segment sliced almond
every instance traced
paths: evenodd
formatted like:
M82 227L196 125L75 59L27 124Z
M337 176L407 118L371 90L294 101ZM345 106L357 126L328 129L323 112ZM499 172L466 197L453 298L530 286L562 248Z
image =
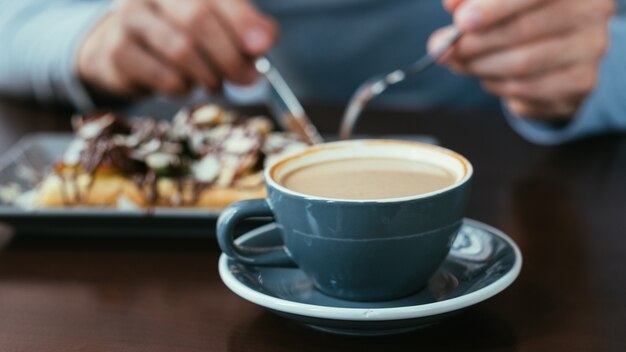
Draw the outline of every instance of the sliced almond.
M82 151L85 149L87 144L85 140L81 139L74 139L70 144L66 150L63 155L63 164L70 166L74 166L79 164Z
M264 136L271 132L273 126L271 121L267 118L263 116L256 116L246 120L246 127L254 130Z
M213 182L220 174L220 163L216 156L208 155L192 166L193 173L196 180L207 183Z
M153 170L166 168L171 165L173 165L178 161L178 157L172 154L159 152L157 152L148 155L145 160L147 165Z
M112 124L115 120L114 115L109 113L102 116L97 119L86 122L77 130L77 136L84 139L91 139L96 137L101 134L104 129Z
M237 173L238 167L238 162L237 158L233 157L226 157L221 160L221 167L219 176L216 182L217 186L222 188L229 187L233 182Z
M214 104L209 104L200 107L194 110L191 115L191 121L194 125L201 126L210 126L215 125L220 123L223 111L220 107Z
M235 128L221 146L224 152L235 154L244 154L248 153L252 151L259 146L260 142L259 138L255 138L251 136L246 134L245 130L241 128Z

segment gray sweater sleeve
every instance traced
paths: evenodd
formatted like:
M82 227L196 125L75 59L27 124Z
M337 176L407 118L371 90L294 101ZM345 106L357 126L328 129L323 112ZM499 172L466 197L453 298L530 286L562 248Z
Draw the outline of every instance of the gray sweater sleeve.
M614 19L611 24L611 42L609 50L601 65L599 78L596 89L586 100L572 121L561 127L541 122L536 122L518 117L505 109L505 114L512 127L519 133L530 141L540 144L558 144L593 135L611 132L626 132L626 17L620 16Z
M13 0L11 1L0 1L0 94L15 97L31 96L44 103L55 103L70 104L81 110L90 110L93 106L85 88L77 77L74 66L77 49L83 37L110 8L111 0Z

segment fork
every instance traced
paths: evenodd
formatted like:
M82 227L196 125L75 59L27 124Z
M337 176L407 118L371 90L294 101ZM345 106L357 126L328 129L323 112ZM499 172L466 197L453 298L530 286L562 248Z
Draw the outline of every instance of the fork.
M340 139L349 139L358 120L362 111L369 101L381 94L390 86L403 81L409 76L421 73L437 62L449 48L459 40L463 34L461 30L454 28L449 37L442 45L432 52L425 55L413 63L403 68L395 70L386 74L373 77L364 82L356 91L351 98L343 116L340 127Z

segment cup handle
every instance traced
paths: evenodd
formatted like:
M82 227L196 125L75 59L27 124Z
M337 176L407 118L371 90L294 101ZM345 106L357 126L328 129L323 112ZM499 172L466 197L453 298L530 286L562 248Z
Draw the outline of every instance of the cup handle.
M237 224L241 221L247 218L261 216L274 216L266 199L253 199L236 202L224 209L218 219L217 226L217 237L219 245L224 253L235 260L244 264L258 266L296 267L296 265L286 250L284 245L278 248L274 247L262 248L254 248L254 253L244 253L234 242L234 231Z

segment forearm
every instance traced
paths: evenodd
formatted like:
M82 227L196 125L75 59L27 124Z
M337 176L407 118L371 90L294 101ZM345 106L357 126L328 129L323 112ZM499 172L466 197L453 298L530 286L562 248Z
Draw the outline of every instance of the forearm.
M626 17L622 16L614 19L611 24L611 45L602 63L596 88L592 94L588 97L571 121L564 125L559 127L543 122L534 122L506 111L507 118L513 128L530 141L540 144L558 144L588 136L611 132L621 132L626 131Z
M31 97L43 102L47 102L71 104L82 110L92 109L92 103L75 70L75 57L82 38L89 30L108 10L110 4L109 0L91 1L69 0L21 0L0 2L0 67L0 94L18 97Z

